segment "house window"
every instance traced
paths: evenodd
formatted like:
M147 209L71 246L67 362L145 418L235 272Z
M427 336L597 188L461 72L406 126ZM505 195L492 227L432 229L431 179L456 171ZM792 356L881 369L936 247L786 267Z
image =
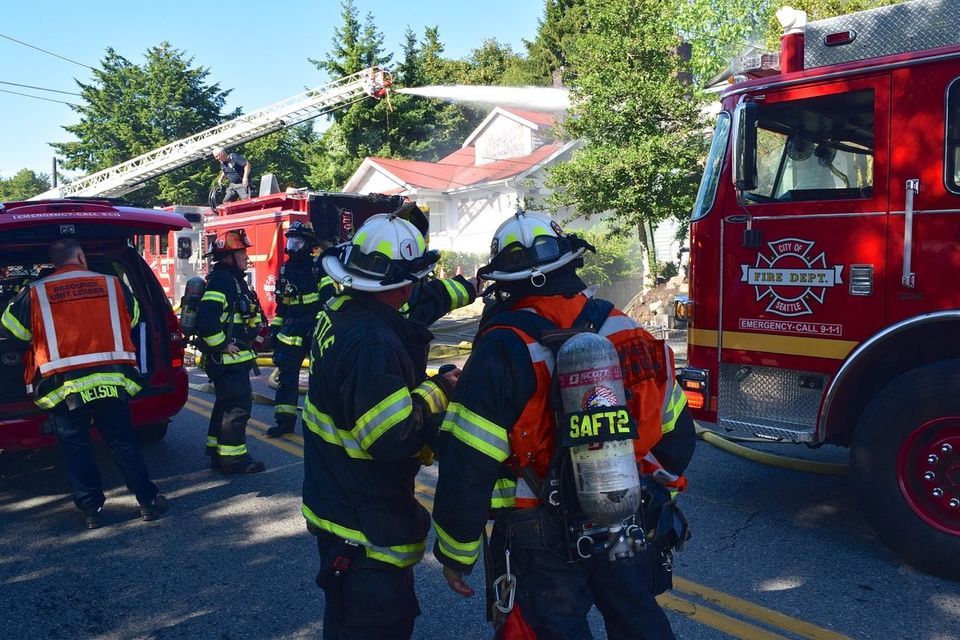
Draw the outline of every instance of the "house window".
M448 213L447 203L443 201L425 201L429 209L429 231L433 234L444 233L448 231L449 227L447 223L447 211Z

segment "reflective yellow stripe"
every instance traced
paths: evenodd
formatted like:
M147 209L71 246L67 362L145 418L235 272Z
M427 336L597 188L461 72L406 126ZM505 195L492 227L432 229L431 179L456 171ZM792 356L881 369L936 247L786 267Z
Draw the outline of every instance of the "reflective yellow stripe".
M356 440L350 431L339 429L335 426L332 417L318 410L307 397L304 403L302 416L304 424L310 432L315 434L327 443L343 448L348 456L355 459L372 459L371 455L364 450Z
M479 557L481 538L471 542L461 542L456 540L446 532L442 528L435 520L434 526L437 536L438 545L442 553L451 558L464 565L471 565L475 563Z
M208 301L219 302L223 307L227 307L227 300L225 294L217 291L210 290L206 290L201 298L201 302Z
M362 447L367 449L390 428L406 419L412 413L412 401L409 390L405 387L401 387L371 408L358 418L355 426L351 431Z
M302 504L301 511L307 521L317 528L342 538L356 542L364 546L366 556L402 568L416 564L423 557L426 541L388 547L380 547L373 545L361 531L349 528L319 517L306 504Z
M322 289L329 286L334 286L335 282L330 276L325 276L320 279L319 284L319 288Z
M223 331L220 331L215 334L208 336L203 337L204 341L211 347L215 347L221 344L226 340L226 336Z
M271 320L270 325L271 327L280 326L281 326L283 322L283 318L281 316L277 315Z
M298 336L291 336L281 333L277 333L277 339L278 341L289 346L303 346L303 338Z
M515 501L517 486L517 481L505 478L501 478L496 481L490 503L490 507L495 509L500 508L513 508L515 505Z
M241 351L235 355L227 353L222 353L222 364L236 364L252 360L256 358L255 352L249 349L241 350Z
M11 311L11 307L9 305L5 310L0 318L4 327L5 327L18 339L25 342L32 340L32 332L21 324Z
M131 294L131 298L133 303L133 309L131 321L131 327L135 326L139 323L140 315L140 307L138 302L136 298Z
M328 301L326 306L331 310L335 311L340 309L346 302L350 300L350 295L340 295L333 298Z
M506 460L510 453L509 443L506 430L492 422L475 413L458 403L451 403L441 427L441 431L449 431L453 436L475 449L489 456L498 462Z
M683 409L687 404L686 396L678 383L675 383L667 408L662 417L662 434L666 434L672 431L675 427L677 421Z
M447 395L439 385L428 379L421 383L412 393L423 400L427 406L431 414L437 414L446 410L448 403Z
M274 406L274 414L297 414L297 405L278 404Z
M452 279L445 279L440 281L446 289L448 294L451 299L451 311L465 306L469 301L469 295L465 287L457 281Z
M206 441L206 446L209 447L217 447L218 445L218 440L216 436L212 436L208 435Z
M218 444L218 454L221 456L240 456L248 453L248 450L245 444L239 445L230 445Z
M58 388L39 398L33 400L38 407L45 409L53 408L67 396L73 393L81 393L102 385L107 385L124 388L127 394L133 396L141 390L141 386L121 373L113 372L109 373L97 373L66 381Z

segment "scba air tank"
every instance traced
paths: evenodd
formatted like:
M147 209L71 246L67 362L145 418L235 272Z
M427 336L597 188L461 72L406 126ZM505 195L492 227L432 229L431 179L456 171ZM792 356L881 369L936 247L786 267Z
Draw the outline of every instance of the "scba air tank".
M562 406L565 414L559 427L561 442L570 447L573 476L579 504L585 516L593 522L617 532L641 507L641 487L633 443L637 429L629 417L618 354L612 343L604 337L593 333L581 333L567 340L557 353L556 374L559 380Z
M183 334L188 336L194 333L195 326L198 308L204 292L206 284L204 278L197 276L192 276L185 284L180 306L180 327Z

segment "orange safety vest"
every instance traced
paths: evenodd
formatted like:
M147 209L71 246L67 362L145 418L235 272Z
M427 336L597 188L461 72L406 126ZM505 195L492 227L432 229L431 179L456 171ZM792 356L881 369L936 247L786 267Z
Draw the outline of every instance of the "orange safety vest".
M130 334L131 319L126 306L121 282L115 277L87 271L76 266L56 270L53 275L33 283L30 288L31 330L33 334L32 348L24 368L26 383L31 384L35 371L43 378L73 370L105 365L124 364L136 366L137 362L135 349Z
M648 453L662 438L662 427L675 382L675 372L672 352L662 340L657 340L618 309L613 309L597 332L611 341L618 352L628 398L628 408L638 427L638 437L634 442L635 455L642 472L650 472ZM513 330L527 344L536 377L536 389L509 435L511 457L505 462L518 476L515 505L520 509L534 506L539 502L519 469L530 465L540 478L544 478L555 450L557 428L553 411L550 405L550 395L555 359L552 351L516 327L508 325L493 325L488 330L503 328ZM587 295L579 294L571 298L535 296L519 301L513 308L518 311L531 311L545 318L560 328L570 328L588 301Z

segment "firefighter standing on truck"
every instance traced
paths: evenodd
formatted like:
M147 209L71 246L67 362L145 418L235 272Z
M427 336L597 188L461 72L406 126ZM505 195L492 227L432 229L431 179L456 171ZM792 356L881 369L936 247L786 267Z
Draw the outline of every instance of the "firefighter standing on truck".
M317 315L323 305L334 293L334 281L323 272L319 257L313 255L313 251L321 244L311 227L298 221L293 223L284 235L287 239L285 249L288 258L281 268L277 291L277 302L276 313L270 324L274 346L273 363L278 369L278 376L274 407L275 425L266 432L267 437L277 437L294 432L297 419L297 405L299 390L299 374L302 362L310 350L309 337L313 331Z
M309 529L317 538L321 567L316 583L325 591L324 639L409 639L420 610L414 590L413 567L423 557L430 517L415 497L414 480L421 465L418 456L434 435L460 370L427 378L425 372L427 349L433 335L420 324L404 318L398 311L408 300L414 286L432 271L440 255L426 249L424 238L414 225L394 215L381 214L369 218L351 241L323 252L323 270L344 287L344 292L330 299L318 317L312 343L308 393L304 403L304 457L303 512Z
M195 324L198 345L203 355L204 369L214 385L215 399L208 430L206 450L211 459L211 467L229 474L249 474L263 471L266 466L250 457L245 438L246 426L251 414L252 396L250 373L257 357L252 345L263 323L259 301L247 284L245 273L248 263L247 248L251 246L244 230L228 230L215 239L210 253L214 261L197 313Z
M551 219L519 212L499 228L492 243L490 264L480 270L480 278L493 281L494 303L486 308L474 347L446 413L438 440L440 467L434 512L437 540L433 551L451 588L465 597L473 592L463 578L479 557L488 512L495 520L490 549L488 582L497 577L492 616L502 638L590 638L586 613L596 603L611 639L673 638L669 622L653 596L669 587L671 548L687 538L685 523L670 494L686 485L682 474L692 455L696 436L685 398L674 377L672 353L611 304L588 296L576 270L588 244L562 231ZM557 419L554 348L573 328L602 335L616 348L613 364L628 393L624 409L636 423L636 436L627 463L640 464L645 480L645 507L624 525L637 544L614 551L603 529L586 522L577 498L585 483L601 483L616 479L579 474L574 488L569 449L560 446ZM654 471L663 484L649 480Z
M60 239L50 245L49 254L55 269L49 276L36 280L12 300L2 315L2 326L17 339L32 343L24 361L25 382L37 406L49 413L64 458L76 505L81 511L86 529L100 527L104 497L101 477L91 451L89 430L92 420L110 448L128 488L136 495L143 520L153 520L168 509L167 501L150 478L134 435L129 398L141 390L135 347L131 338L131 329L139 323L139 306L129 290L116 277L90 271L82 248L74 239Z

